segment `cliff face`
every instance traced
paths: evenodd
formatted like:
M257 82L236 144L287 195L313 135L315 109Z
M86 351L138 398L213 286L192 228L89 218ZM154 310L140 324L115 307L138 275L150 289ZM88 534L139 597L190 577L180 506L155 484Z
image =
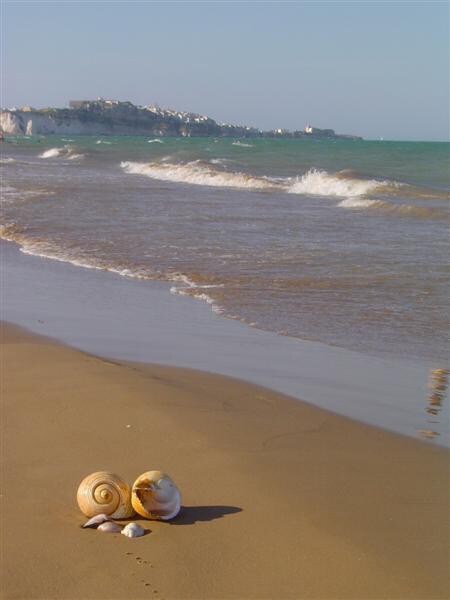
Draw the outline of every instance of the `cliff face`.
M284 130L264 131L244 126L220 125L211 118L191 113L180 112L154 107L137 107L128 102L107 101L100 100L91 102L82 102L80 107L65 109L52 108L39 110L6 110L0 113L0 127L5 135L47 135L51 134L66 135L142 135L190 137L206 136L225 137L270 137L287 138L314 137L337 138L342 137L355 139L354 136L339 136L329 129L324 130L311 128L311 134L300 131L291 132Z
M153 130L153 128L140 128L133 124L106 122L93 119L86 120L82 120L76 115L60 118L51 115L47 115L36 112L25 112L17 111L13 112L5 111L0 114L0 129L7 135L49 135L53 134L62 135L143 135L152 134L163 135L163 133Z

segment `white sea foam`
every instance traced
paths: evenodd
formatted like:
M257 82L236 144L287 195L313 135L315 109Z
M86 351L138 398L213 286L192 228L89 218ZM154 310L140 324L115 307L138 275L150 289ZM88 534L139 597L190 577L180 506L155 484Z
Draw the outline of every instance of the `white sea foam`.
M224 158L213 158L208 161L212 164L225 166L223 165L225 165L230 162L231 162L230 159Z
M143 273L139 271L133 271L125 267L118 267L99 262L94 259L87 260L83 257L78 257L72 252L55 247L51 243L30 239L17 228L13 223L0 225L0 238L17 243L20 247L20 251L24 254L45 258L74 265L82 268L107 271L118 274L125 277L140 279L156 279L151 274Z
M369 180L346 178L339 177L322 170L311 169L301 177L294 180L289 187L289 193L323 196L353 197L360 196L370 193L377 189L386 185L386 182L382 182L375 180Z
M161 139L157 138L149 140L148 139L148 143L164 143Z
M381 201L367 199L363 198L354 197L350 197L342 201L338 204L339 207L352 209L367 208L377 205Z
M184 286L173 286L169 289L171 293L183 296L187 296L204 301L208 304L215 313L220 314L224 313L224 309L216 303L214 299L208 294L204 290L215 288L221 288L225 286L222 284L197 284L193 281L189 279L186 275L178 273L169 275L172 281L180 282L184 284Z
M57 157L61 155L65 150L65 148L52 148L45 151L38 156L41 156L39 157L44 159Z
M232 143L232 145L237 146L250 148L254 147L253 144L245 143L240 141L236 141Z
M16 162L17 161L13 158L10 157L6 158L1 158L0 160L0 164L11 164Z
M49 149L40 154L39 157L43 159L56 158L61 157L70 160L76 160L84 158L85 154L74 152L73 148L68 145L63 146L65 147L57 147Z
M121 167L128 173L145 175L152 178L160 180L182 183L187 183L206 186L257 189L268 189L276 187L275 183L264 177L255 177L239 172L228 172L215 169L211 165L199 161L195 161L184 164L164 163L146 163L126 162L121 162Z
M224 309L213 300L204 290L224 287L223 284L197 284L182 273L171 273L159 274L155 272L136 270L125 267L121 267L103 263L103 262L76 256L72 253L53 247L51 243L29 239L13 223L9 224L0 224L0 238L19 244L21 253L68 263L83 268L108 271L127 278L152 280L157 279L163 279L184 284L180 286L176 285L170 288L171 293L183 296L189 296L203 301L210 305L213 312L220 314L224 313Z
M374 201L364 197L375 192L383 191L387 193L395 188L403 187L400 183L344 176L345 173L331 174L323 170L312 169L300 177L292 178L273 178L223 170L219 166L225 166L226 158L215 158L206 162L199 160L183 163L173 163L167 162L169 156L157 162L143 163L125 161L120 164L126 173L144 175L155 179L179 183L186 183L207 186L278 191L301 195L346 198L342 207L369 207ZM355 204L355 199L359 199L359 205Z
M112 142L99 139L99 140L96 141L97 146L98 144L102 144L111 145L112 143Z

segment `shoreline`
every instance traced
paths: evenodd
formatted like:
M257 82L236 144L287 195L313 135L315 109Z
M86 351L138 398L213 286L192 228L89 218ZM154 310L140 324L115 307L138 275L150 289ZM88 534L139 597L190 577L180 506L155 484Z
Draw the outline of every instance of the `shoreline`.
M414 437L431 429L427 413L428 371L437 364L406 360L385 359L319 343L276 335L215 314L206 304L193 298L169 293L170 283L130 279L111 272L81 268L67 263L21 253L18 245L12 242L0 241L5 285L3 319L92 354L122 361L162 364L220 374L248 381L306 401L323 408L372 425ZM448 427L448 408L445 403L432 426L438 435L426 442L450 446Z
M4 598L104 599L109 598L268 598L444 598L448 596L445 523L449 492L445 477L449 458L446 450L358 423L257 386L212 374L160 366L115 362L91 356L11 325L2 324L2 337L4 453L2 470L5 489L3 517ZM84 519L76 506L75 493L79 481L93 470L112 469L131 483L138 474L152 468L167 470L181 488L184 510L173 523L138 521L152 532L137 541L78 528Z

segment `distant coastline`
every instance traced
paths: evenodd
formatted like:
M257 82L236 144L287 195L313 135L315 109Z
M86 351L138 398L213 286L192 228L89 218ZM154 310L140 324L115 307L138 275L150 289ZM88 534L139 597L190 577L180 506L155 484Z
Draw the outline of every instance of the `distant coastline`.
M205 137L209 136L243 138L313 138L362 140L360 136L338 134L332 129L321 129L307 125L301 130L292 131L280 128L266 131L253 127L224 123L220 124L210 117L194 113L161 108L157 106L137 106L128 101L108 100L100 98L96 100L69 101L69 108L57 108L53 107L38 109L28 106L20 108L1 109L0 118L0 129L4 135L44 135L59 134L82 135L144 135L187 137Z

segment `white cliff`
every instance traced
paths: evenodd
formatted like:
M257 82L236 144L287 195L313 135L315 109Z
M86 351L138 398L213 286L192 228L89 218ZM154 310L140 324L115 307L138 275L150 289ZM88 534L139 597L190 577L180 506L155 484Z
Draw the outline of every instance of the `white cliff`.
M242 125L219 124L214 120L206 116L193 113L150 106L136 106L130 103L100 99L93 101L70 101L70 108L54 108L34 109L28 106L21 109L5 109L0 112L0 130L6 135L47 135L51 134L64 135L135 135L180 136L184 137L197 136L238 137L299 137L344 138L359 139L354 136L336 135L332 129L319 129L308 126L306 130L292 132L282 129L266 131Z
M3 133L7 135L46 135L55 134L68 135L72 134L77 135L90 135L111 134L114 128L105 124L93 122L82 123L79 119L75 118L64 120L55 120L52 116L48 115L39 114L35 112L13 111L4 111L0 113L0 128Z

